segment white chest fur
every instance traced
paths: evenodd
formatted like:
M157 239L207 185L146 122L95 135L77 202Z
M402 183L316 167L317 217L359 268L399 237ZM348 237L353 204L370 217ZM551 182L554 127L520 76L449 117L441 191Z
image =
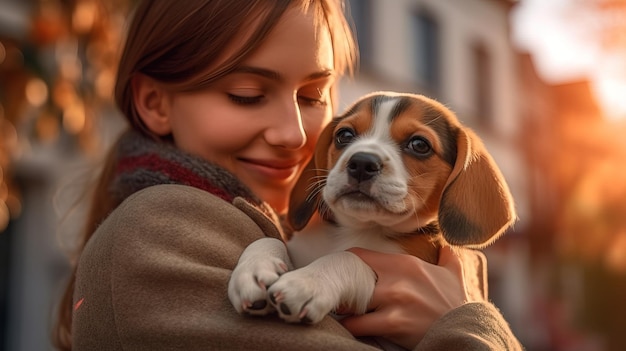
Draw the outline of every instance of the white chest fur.
M318 258L329 254L330 253L344 251L350 248L357 247L388 253L404 253L404 250L395 242L380 234L384 230L379 227L359 229L347 228L338 227L327 222L323 222L318 224L310 226L304 230L296 233L287 244L288 249L292 262L296 268L304 267Z

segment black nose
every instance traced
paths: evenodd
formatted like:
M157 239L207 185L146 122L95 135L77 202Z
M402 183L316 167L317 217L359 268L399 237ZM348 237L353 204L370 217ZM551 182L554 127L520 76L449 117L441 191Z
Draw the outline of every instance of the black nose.
M348 162L347 167L348 174L359 182L366 181L370 179L380 173L383 167L382 160L376 155L368 153L362 152L358 152L351 156Z

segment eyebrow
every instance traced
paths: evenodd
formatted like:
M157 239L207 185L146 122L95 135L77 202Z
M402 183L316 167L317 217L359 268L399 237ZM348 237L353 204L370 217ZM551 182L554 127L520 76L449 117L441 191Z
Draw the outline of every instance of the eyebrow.
M263 68L251 66L240 66L235 69L232 73L239 73L252 74L260 76L271 80L278 81L282 81L283 79L282 75L279 72ZM308 75L305 79L305 81L310 81L323 78L330 77L334 75L334 70L329 69L317 72Z

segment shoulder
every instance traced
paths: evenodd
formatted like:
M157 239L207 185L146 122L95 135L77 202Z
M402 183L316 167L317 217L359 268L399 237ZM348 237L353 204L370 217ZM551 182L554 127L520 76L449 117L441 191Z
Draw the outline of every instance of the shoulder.
M110 215L113 222L123 221L123 226L130 226L138 223L142 228L146 226L158 231L162 228L175 229L179 231L191 229L198 229L198 227L224 229L235 226L254 224L246 213L240 210L232 204L210 193L193 187L182 185L159 185L149 187L138 192L129 197L115 210Z
M155 255L174 255L203 257L214 261L205 264L232 266L242 251L251 242L265 236L265 232L250 215L236 206L206 191L183 185L157 185L142 190L132 195L116 208L100 226L91 241L101 242L111 246L115 257L124 261L140 254L137 258Z
M137 192L127 198L118 208L119 212L138 210L143 210L149 212L153 212L162 209L164 210L178 212L180 207L224 208L232 207L231 204L216 196L206 191L191 186L172 184L164 184L162 185L151 186Z
M265 205L260 206L254 205L243 198L237 197L231 202L225 200L218 196L204 190L184 185L168 184L148 187L132 195L122 203L114 213L123 216L127 219L135 216L145 220L147 215L152 220L160 221L164 218L171 222L187 223L192 224L197 221L207 224L223 226L233 225L237 227L244 225L253 224L259 227L269 236L280 236L278 229L279 223L278 219L271 209Z

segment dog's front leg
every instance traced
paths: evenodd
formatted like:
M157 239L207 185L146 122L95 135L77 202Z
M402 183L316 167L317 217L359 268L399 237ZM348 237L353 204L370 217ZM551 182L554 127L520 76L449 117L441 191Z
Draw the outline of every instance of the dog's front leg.
M285 272L293 268L287 252L286 246L282 241L271 238L262 238L249 245L244 251L240 257L237 265L231 275L228 287L228 295L231 302L235 308L239 313L248 313L254 315L265 315L274 311L274 307L267 301L267 288L271 285Z
M307 266L283 274L269 289L269 299L276 308L281 318L288 322L297 322L316 323L320 321L330 312L341 306L348 306L358 314L365 313L373 292L376 280L376 276L371 268L351 252L344 251L330 254L319 258Z

